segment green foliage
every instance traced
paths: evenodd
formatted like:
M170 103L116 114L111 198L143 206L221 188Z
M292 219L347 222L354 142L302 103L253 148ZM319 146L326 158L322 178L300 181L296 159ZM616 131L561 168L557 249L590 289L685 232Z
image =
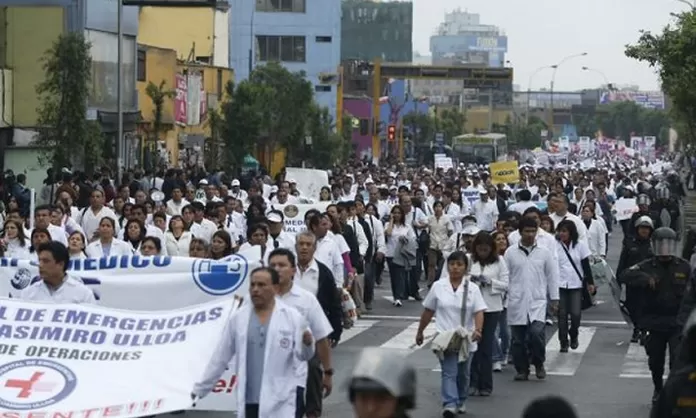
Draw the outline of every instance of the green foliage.
M205 160L205 166L210 170L217 170L223 166L223 158L222 158L224 149L222 136L225 128L225 121L220 112L216 109L209 109L207 115L206 125L210 130L210 135L207 139L206 137L204 154Z
M333 132L334 128L331 116L327 108L313 104L306 120L306 130L307 136L311 137L311 145L303 144L301 153L297 152L292 155L301 156L301 159L295 160L293 165L300 165L302 160L309 163L309 165L315 168L326 169L332 168L337 162L341 162L349 159L353 152L352 141L349 129L345 129L342 134ZM350 118L344 118L344 126L350 126Z
M104 148L104 140L97 124L86 119L92 60L90 53L90 45L81 32L70 32L60 36L42 58L42 64L46 78L36 86L40 104L37 111L38 136L34 143L42 149L40 158L42 164L50 164L55 168L74 166L83 168L89 172L100 163Z
M658 137L658 145L666 143L668 138L660 137L670 125L670 119L666 111L651 109L647 109L631 101L624 101L598 107L597 112L594 116L594 123L587 127L596 129L592 131L578 132L579 136L587 136L594 137L594 134L599 130L606 136L612 138L620 138L627 141L633 136L654 136Z
M168 89L166 87L166 81L162 80L159 85L157 85L150 81L146 87L145 92L152 102L153 106L153 128L151 131L151 140L156 141L160 139L160 135L162 131L163 110L166 100L174 98L176 94L174 90Z
M403 124L406 130L414 133L415 144L428 144L435 140L436 133L443 133L447 143L453 138L464 133L464 127L466 120L466 115L456 108L442 110L435 116L421 112L412 112L403 116Z
M547 129L546 123L541 119L535 116L531 116L528 121L518 116L508 117L504 125L493 124L492 129L493 133L502 133L506 135L511 149L533 149L541 146L541 131Z
M663 90L668 96L671 102L673 114L678 121L677 127L681 128L680 137L690 143L696 143L696 53L696 9L675 15L676 21L672 24L665 27L659 35L644 30L635 44L626 46L625 54L629 57L647 63L656 70L660 78Z
M259 140L264 120L264 107L265 102L261 100L267 96L269 90L266 86L255 84L247 80L245 80L236 85L230 81L226 87L226 97L221 107L220 136L224 151L222 158L225 167L231 169L241 169L245 156L253 151L255 145Z

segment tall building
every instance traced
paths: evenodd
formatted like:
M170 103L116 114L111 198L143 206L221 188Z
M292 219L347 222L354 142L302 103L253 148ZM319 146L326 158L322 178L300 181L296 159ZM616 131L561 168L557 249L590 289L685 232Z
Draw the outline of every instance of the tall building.
M480 24L480 15L458 9L450 13L446 13L444 22L440 24L435 33L430 39L430 49L433 59L433 64L451 65L464 64L478 64L490 67L503 67L505 63L505 55L507 51L507 37L497 26Z
M290 71L304 71L308 78L314 85L316 99L319 104L328 107L334 117L336 112L336 84L327 84L328 75L335 75L340 64L341 52L341 0L230 0L230 67L234 68L236 81L248 78L250 68L267 62L278 61Z
M412 54L413 4L409 1L392 1L386 2L359 0L343 0L341 6L342 11L341 26L341 60L371 60L378 57L387 62L411 62Z

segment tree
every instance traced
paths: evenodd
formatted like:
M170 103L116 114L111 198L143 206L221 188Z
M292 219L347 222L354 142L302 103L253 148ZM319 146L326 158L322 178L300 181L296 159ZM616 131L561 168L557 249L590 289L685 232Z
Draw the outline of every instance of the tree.
M256 97L261 110L262 136L262 143L281 146L287 149L289 160L297 159L297 153L301 153L305 138L305 120L311 112L311 107L314 102L314 89L312 83L305 79L305 72L291 72L278 63L273 62L255 68L251 74L248 82L256 88L258 93Z
M166 81L162 80L159 85L155 84L151 81L147 84L145 91L146 95L150 98L153 106L152 125L152 129L150 130L145 148L148 152L149 156L146 160L149 169L157 164L157 143L161 138L163 131L163 111L166 100L174 98L176 94L174 90L166 89Z
M435 119L435 128L438 132L442 132L447 141L451 141L455 137L464 133L465 133L466 114L456 108L446 108L439 112L438 113Z
M511 149L533 149L541 146L541 131L547 129L545 122L536 116L530 116L528 121L517 115L508 118L503 126L493 126L493 132L502 133L506 135Z
M427 144L434 140L436 131L436 123L435 118L426 113L420 112L412 112L403 116L402 121L405 133L411 138L415 145L420 144Z
M696 36L696 10L689 11L674 15L676 22L665 27L661 34L654 34L644 30L635 44L626 46L625 54L629 57L647 63L656 70L660 78L663 90L668 96L672 104L673 114L679 122L676 126L683 127L679 138L685 138L690 143L694 143L696 139L696 54L693 53Z
M84 168L88 173L101 161L103 151L104 139L97 123L86 119L92 61L90 50L91 46L86 40L82 32L69 32L60 36L42 58L42 65L46 78L35 87L40 102L37 112L38 135L34 143L42 148L40 160L51 165L56 169L74 166Z
M220 135L221 141L224 146L224 153L221 159L227 168L239 170L243 165L245 156L253 151L255 145L259 140L264 119L264 105L269 89L265 86L252 83L247 79L236 85L231 81L226 85L225 98L221 107Z
M341 162L347 160L353 152L352 140L349 129L345 129L343 134L333 132L334 124L328 109L320 106L315 103L311 107L309 116L306 120L306 132L307 136L311 137L311 145L304 144L302 148L302 160L309 162L312 167L322 169L328 169L333 167L337 162ZM344 126L350 126L350 118L346 121L344 117Z
M220 112L216 109L209 109L206 124L210 131L210 136L205 141L205 150L204 154L206 167L217 170L218 168L223 167L223 143L222 134L225 128L225 121Z

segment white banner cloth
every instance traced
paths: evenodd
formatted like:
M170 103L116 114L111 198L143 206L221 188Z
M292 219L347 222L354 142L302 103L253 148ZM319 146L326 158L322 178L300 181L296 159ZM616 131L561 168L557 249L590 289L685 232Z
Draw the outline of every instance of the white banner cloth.
M195 383L199 381L219 341L220 336L236 303L232 297L178 310L154 312L124 311L92 305L56 304L30 302L13 299L0 299L0 382L0 408L3 417L21 418L44 417L81 417L92 416L125 418L165 413L189 408L192 402L190 394Z

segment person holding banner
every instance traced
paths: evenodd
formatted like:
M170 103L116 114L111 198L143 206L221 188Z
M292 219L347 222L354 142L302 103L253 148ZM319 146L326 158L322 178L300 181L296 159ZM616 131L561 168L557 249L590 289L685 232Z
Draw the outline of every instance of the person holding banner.
M311 359L315 352L314 338L301 314L292 307L275 297L280 280L277 271L261 266L250 273L250 303L243 304L230 319L222 335L218 346L200 380L192 389L192 398L203 397L210 393L234 356L235 361L232 366L238 375L237 398L237 418L289 418L295 416L297 395L295 367L298 361L305 362Z
M49 241L38 246L37 250L39 265L39 272L41 279L22 290L20 294L20 300L60 303L86 303L95 304L96 300L94 294L81 280L71 277L67 272L70 258L68 250L64 245L56 241Z

